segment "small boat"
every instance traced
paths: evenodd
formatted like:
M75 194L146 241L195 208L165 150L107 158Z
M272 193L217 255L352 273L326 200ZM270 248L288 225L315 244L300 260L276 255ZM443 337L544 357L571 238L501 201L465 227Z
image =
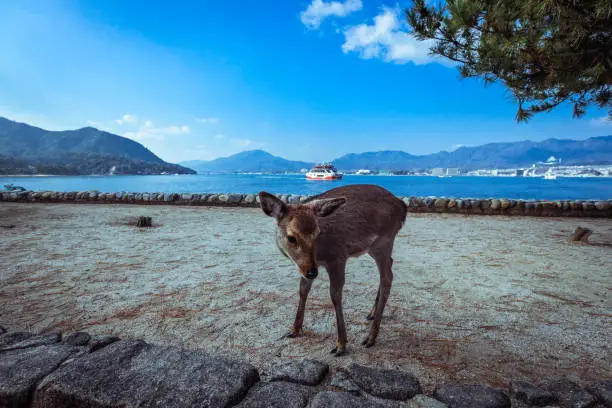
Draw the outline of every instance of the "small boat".
M6 191L26 191L26 189L25 188L20 186L16 186L13 184L5 184L4 187Z
M342 179L343 174L337 171L337 169L332 164L328 163L321 163L323 164L316 165L309 171L306 174L306 178L310 180L338 180Z

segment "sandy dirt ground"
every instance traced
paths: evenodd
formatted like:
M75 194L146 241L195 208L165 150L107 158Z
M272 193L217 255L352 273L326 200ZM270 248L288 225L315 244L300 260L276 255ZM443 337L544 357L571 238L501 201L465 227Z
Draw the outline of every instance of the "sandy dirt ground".
M376 346L367 350L360 345L370 323L364 319L373 303L378 283L378 270L368 255L349 261L344 296L344 308L349 340L349 355L338 358L328 355L336 340L335 315L329 296L329 279L323 269L315 281L307 305L303 338L278 340L293 323L298 297L299 274L293 264L279 253L273 241L274 221L258 209L113 205L28 204L0 203L0 323L13 330L50 331L84 331L207 350L247 359L265 372L277 357L319 359L341 367L353 361L383 368L400 368L417 374L427 390L440 381L482 382L503 387L512 379L532 380L568 378L583 384L595 379L611 377L612 293L612 220L523 218L494 216L410 215L396 241L393 286ZM566 238L578 225L593 229L592 245L570 244ZM140 230L129 225L139 215L153 216L154 228Z

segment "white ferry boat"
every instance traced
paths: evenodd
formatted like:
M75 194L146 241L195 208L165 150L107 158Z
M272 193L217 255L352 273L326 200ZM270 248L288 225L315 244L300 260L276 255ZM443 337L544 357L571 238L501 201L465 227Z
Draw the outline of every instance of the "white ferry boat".
M337 171L337 170L332 164L328 163L322 163L322 164L314 166L311 170L306 173L306 178L310 180L337 180L342 179L343 174Z

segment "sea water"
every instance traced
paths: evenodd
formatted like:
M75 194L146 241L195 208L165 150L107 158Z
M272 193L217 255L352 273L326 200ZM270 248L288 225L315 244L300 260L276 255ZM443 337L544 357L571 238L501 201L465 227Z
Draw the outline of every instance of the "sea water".
M102 192L151 192L206 193L257 193L261 190L276 194L314 195L338 186L367 183L379 185L400 196L425 196L467 198L493 198L559 200L603 200L612 199L612 177L560 178L553 180L547 180L537 177L497 177L463 176L449 177L417 176L345 175L342 180L325 181L315 180L307 180L304 175L238 174L226 174L224 175L166 175L144 176L22 176L0 177L0 190L6 184L11 184L35 191L83 191L96 190Z

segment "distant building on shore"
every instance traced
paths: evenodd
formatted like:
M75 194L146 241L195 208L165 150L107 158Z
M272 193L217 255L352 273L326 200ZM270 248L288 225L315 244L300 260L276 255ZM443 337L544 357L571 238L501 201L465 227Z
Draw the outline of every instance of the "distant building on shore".
M446 175L449 176L458 176L460 173L458 168L447 168L446 171Z

